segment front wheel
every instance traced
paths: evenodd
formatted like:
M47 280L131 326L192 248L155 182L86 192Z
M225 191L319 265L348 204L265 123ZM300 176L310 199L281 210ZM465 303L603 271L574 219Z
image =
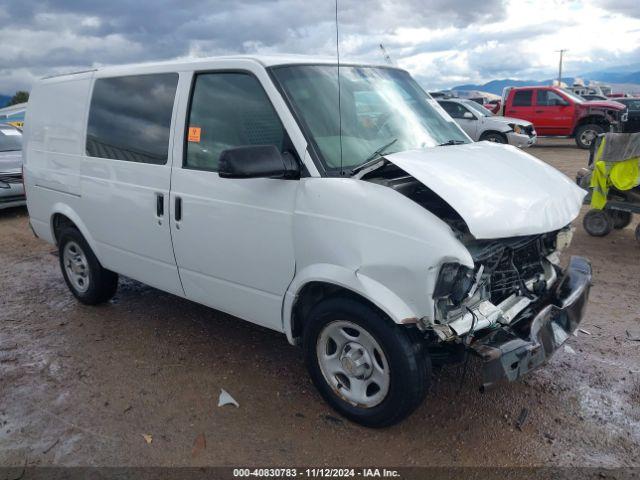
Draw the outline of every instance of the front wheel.
M503 134L499 133L486 133L481 136L480 141L489 141L489 142L505 144L508 143L507 139Z
M336 411L355 422L371 427L384 427L398 422L413 412L425 397L430 379L431 365L421 342L407 328L393 324L385 315L373 307L356 299L344 297L335 297L323 301L314 307L307 318L304 335L304 347L306 364L312 380L322 396Z
M577 128L575 134L575 140L578 148L585 149L589 149L591 145L597 136L601 134L605 131L603 127L599 125L593 124L585 124L587 125L582 125Z

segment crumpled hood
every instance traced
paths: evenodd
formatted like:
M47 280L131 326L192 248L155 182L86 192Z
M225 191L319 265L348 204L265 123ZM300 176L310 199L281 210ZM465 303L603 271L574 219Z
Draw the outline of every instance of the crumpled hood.
M514 118L515 117L506 117L494 115L495 116L489 117L485 117L489 120L492 120L501 122L507 124L514 124L523 126L527 126L532 125L532 123L526 120Z
M564 227L577 217L586 193L564 174L532 156L512 146L482 142L406 151L385 155L385 158L405 171L436 193L454 208L465 221L472 235L478 239L500 238L543 233Z
M587 107L600 108L604 108L612 110L623 110L627 107L623 104L614 100L609 101L599 100L592 101L587 101L581 104L582 106Z

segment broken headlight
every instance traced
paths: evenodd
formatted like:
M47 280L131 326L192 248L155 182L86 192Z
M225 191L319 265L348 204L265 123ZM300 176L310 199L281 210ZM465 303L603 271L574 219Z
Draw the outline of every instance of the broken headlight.
M518 134L522 133L522 128L520 125L512 123L511 123L507 125L511 128L514 133Z
M469 293L475 281L474 271L473 270L458 263L446 263L442 265L435 287L433 295L434 298L449 298L454 305L460 305Z

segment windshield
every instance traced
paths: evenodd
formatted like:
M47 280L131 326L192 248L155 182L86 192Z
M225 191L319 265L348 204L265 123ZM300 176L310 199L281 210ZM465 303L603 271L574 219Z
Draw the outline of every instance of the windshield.
M585 102L585 99L569 90L562 88L562 92L568 97L575 102L580 104Z
M474 101L470 100L464 102L464 105L470 109L475 113L481 116L487 117L491 116L495 115L494 114L483 106Z
M22 148L22 136L21 132L17 129L10 126L4 125L0 125L0 152L16 151L20 151Z
M344 169L350 169L384 154L413 149L432 147L450 142L455 143L466 143L471 141L451 118L442 111L441 107L422 90L408 73L397 69L353 66L340 66L340 98L342 118L338 115L338 71L336 65L299 65L273 68L274 77L280 85L327 172L340 170L341 164Z

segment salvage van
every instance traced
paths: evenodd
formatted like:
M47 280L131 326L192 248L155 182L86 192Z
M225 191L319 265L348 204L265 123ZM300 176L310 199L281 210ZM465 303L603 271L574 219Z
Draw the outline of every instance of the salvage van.
M119 274L285 334L292 344L301 344L310 376L325 400L342 415L367 426L378 427L401 421L421 403L429 387L432 366L477 355L483 364L483 387L516 379L544 363L572 333L583 316L590 287L591 266L583 257L572 257L562 269L558 256L571 240L571 223L577 216L585 193L562 173L514 147L486 142L474 143L405 70L390 67L346 64L306 57L227 57L215 59L105 68L42 79L32 89L25 120L24 175L31 226L38 237L57 246L63 278L79 302L91 305L107 302L116 292Z

